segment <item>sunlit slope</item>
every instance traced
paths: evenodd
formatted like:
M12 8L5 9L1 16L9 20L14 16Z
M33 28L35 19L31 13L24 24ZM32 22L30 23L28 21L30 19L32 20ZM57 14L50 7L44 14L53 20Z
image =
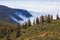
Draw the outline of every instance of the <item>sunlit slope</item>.
M44 23L44 25L40 24L31 26L29 28L21 30L23 35L15 40L60 40L60 19L58 20L53 20L53 22L51 23Z
M26 28L26 29L22 28L20 29L21 36L19 37L16 36L17 33L17 28L18 27L17 24L12 24L4 21L0 21L0 31L1 31L1 27L3 30L5 27L7 28L7 32L9 31L10 32L9 29L11 26L15 30L10 33L8 33L4 37L1 37L1 32L0 32L0 38L1 40L7 40L7 38L10 38L11 40L60 40L60 19L57 20L53 20L52 23L46 23L45 21L43 25L42 24L38 24L38 25L36 24L36 25L29 26L28 28ZM11 31L12 29L10 29ZM9 35L9 36L8 35ZM7 36L8 36L8 37Z

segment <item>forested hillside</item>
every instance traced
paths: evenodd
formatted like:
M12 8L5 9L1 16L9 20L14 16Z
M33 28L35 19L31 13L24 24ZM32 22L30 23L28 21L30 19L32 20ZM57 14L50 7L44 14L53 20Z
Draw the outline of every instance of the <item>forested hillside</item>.
M41 17L37 17L34 21L32 26L29 18L28 22L25 22L25 23L21 25L22 24L14 24L10 23L0 20L0 40L60 40L60 19L58 15L57 14L56 19L53 19L53 15L48 15L44 16L42 15Z

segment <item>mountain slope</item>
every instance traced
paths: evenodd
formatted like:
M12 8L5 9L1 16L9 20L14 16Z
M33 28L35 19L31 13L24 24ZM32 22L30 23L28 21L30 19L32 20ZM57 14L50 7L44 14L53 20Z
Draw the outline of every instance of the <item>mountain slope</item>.
M58 20L53 20L52 23L45 23L44 25L40 24L31 26L29 28L25 29L22 30L23 35L17 39L15 40L60 40L60 30L59 32L60 28L60 19Z
M0 40L6 40L6 38L11 38L12 40L60 40L60 19L59 20L53 20L52 23L44 23L44 25L41 24L39 24L38 25L36 24L36 25L29 26L28 28L25 29L22 28L22 29L20 29L20 32L22 33L21 36L16 38L16 30L15 30L9 34L10 35L10 37L6 37L8 34L2 38L0 38ZM12 25L10 23L7 23L8 22L0 21L0 23L1 25L0 25L0 31L1 31L1 27L4 28L6 27L8 30L10 26L14 28L16 27L19 27L15 25ZM1 32L0 32L0 35L1 35ZM13 26L14 26L14 27ZM9 32L10 32L10 31Z
M22 15L24 17L28 18L32 16L27 10L20 9L16 9L10 8L6 6L0 5L0 20L2 20L12 23L18 23L18 21L24 20L19 16L17 15Z

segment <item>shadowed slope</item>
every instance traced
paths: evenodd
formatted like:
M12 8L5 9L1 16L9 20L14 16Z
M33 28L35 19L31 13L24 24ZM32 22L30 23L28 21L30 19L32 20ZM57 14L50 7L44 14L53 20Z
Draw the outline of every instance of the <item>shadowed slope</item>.
M23 21L23 19L20 17L18 15L23 15L23 16L28 18L32 16L27 10L23 10L23 9L13 9L6 6L0 5L0 20L3 20L11 23L19 23L17 21L21 21L22 20ZM16 19L16 20L15 20L12 18L13 17ZM19 14L17 12L19 12ZM17 13L17 16L16 13ZM16 21L16 20L18 20ZM12 16L12 17L11 16Z

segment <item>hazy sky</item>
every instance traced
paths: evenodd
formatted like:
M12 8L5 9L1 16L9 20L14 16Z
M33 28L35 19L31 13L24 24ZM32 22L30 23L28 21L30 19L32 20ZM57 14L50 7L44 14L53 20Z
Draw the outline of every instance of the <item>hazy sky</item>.
M25 9L31 11L38 11L36 12L43 11L60 11L60 0L11 0L13 1L9 0L1 0L0 3L0 5L4 5L12 8Z
M3 1L55 1L59 2L60 0L0 0Z

